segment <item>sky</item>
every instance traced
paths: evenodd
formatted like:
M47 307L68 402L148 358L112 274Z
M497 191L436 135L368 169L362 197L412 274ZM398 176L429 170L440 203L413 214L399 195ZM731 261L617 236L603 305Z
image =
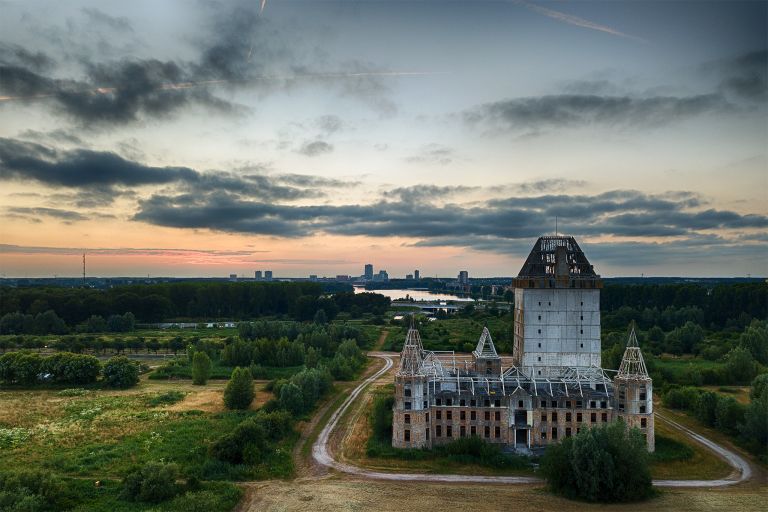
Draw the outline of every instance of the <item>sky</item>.
M258 0L0 1L0 275L22 277L77 276L82 270L82 252L87 252L89 276L252 276L255 270L272 270L277 277L360 275L366 262L398 278L419 268L422 275L514 276L539 235L573 234L602 276L768 276L768 2L658 2L382 0Z

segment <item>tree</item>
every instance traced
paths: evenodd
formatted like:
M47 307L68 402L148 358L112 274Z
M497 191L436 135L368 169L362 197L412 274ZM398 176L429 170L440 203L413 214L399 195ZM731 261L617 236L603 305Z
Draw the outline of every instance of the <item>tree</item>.
M737 431L737 425L742 422L746 408L740 404L732 397L719 396L715 411L715 426L720 430L729 433L733 433Z
M760 456L764 462L768 462L768 454L766 454L766 447L768 444L768 392L764 392L762 395L752 401L745 411L744 416L744 422L738 426L741 436L744 441L750 448L752 452Z
M740 342L741 346L749 350L755 360L764 365L768 365L768 322L753 321L740 337Z
M328 321L326 313L324 309L318 309L315 314L314 316L313 323L319 325L324 325L328 323Z
M224 392L224 400L225 406L229 409L248 409L254 398L253 379L249 369L245 368L237 367L233 370L230 380L227 385Z
M726 359L725 369L733 383L746 383L751 381L757 374L757 367L754 359L750 351L742 347L736 347L729 352Z
M750 399L754 401L764 395L768 389L768 373L763 373L759 375L752 381L750 393Z
M193 384L198 385L205 385L210 376L211 360L207 354L208 353L202 352L196 352L193 358L192 367L192 372Z
M103 369L104 380L108 387L127 388L137 385L139 381L139 370L137 364L124 356L115 356L108 360Z
M123 495L127 500L154 503L159 503L167 500L177 495L180 489L176 482L178 475L178 469L176 465L151 462L141 467L135 468L128 473L123 480Z
M302 390L295 384L291 382L281 387L278 403L280 408L288 411L295 416L300 415L304 409L304 400Z
M718 395L716 392L706 392L700 393L695 404L694 412L697 419L706 425L711 426L715 426L716 416L716 412L718 400Z
M623 421L618 421L599 428L584 429L574 437L569 437L558 444L549 446L543 458L541 468L551 490L566 497L581 499L594 502L628 502L646 499L654 493L652 485L645 438L638 429L628 429Z

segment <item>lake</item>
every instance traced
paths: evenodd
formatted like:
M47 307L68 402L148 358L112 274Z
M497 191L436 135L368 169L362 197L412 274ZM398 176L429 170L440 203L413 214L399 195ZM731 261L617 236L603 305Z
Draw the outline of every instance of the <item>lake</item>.
M388 297L393 300L400 299L404 299L407 295L416 301L457 301L466 302L474 300L467 297L459 297L455 295L443 293L435 293L425 290L397 289L367 290L362 286L354 286L354 293L358 293L371 292L381 294Z

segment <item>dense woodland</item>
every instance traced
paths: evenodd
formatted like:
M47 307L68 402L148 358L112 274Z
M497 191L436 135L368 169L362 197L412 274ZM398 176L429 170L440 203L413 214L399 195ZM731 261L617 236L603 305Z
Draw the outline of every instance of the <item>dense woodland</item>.
M133 322L146 323L164 321L249 320L264 317L277 317L303 321L313 320L318 310L322 310L327 320L332 320L343 312L356 319L364 314L383 315L389 307L390 299L379 294L367 293L339 292L332 295L322 295L322 287L316 283L259 283L182 282L151 285L134 285L102 290L83 288L0 288L0 334L63 334L69 332L122 332L133 330Z

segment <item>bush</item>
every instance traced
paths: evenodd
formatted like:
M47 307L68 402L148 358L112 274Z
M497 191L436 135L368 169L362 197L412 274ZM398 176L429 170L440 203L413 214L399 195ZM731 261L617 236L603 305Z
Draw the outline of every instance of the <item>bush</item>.
M65 352L52 355L44 359L42 365L42 372L50 374L53 381L58 383L80 385L88 384L96 382L101 372L101 364L97 358L89 355L74 354Z
M210 376L211 364L211 360L207 353L201 351L199 352L195 352L192 364L192 372L193 384L198 385L205 385Z
M58 511L70 507L65 498L63 487L59 480L52 476L50 472L38 471L19 471L17 472L6 472L0 473L0 511L16 512Z
M764 395L768 389L768 373L763 373L754 378L751 384L750 397L751 400L754 401Z
M109 359L105 365L103 371L105 384L110 387L121 388L128 388L136 385L139 381L139 369L137 364L124 356L117 356Z
M766 446L768 446L768 392L763 392L762 395L754 399L746 409L744 413L744 422L738 426L742 439L752 452L759 456L765 464L768 460L768 453L766 453Z
M130 501L138 501L152 503L159 503L174 497L179 493L180 489L176 482L178 475L178 469L175 465L152 462L141 467L131 470L125 477L123 481L123 497Z
M556 493L572 499L582 499L593 502L628 502L646 499L654 494L648 463L649 459L644 436L636 429L628 430L623 420L598 428L584 429L574 437L568 437L558 444L549 446L542 460L541 469L551 490Z
M688 410L692 410L697 402L700 391L692 387L677 387L669 390L663 397L663 401L664 405L670 408Z
M278 402L280 408L288 411L296 416L300 415L304 410L304 400L302 390L295 384L290 382L281 387Z
M0 357L0 381L10 384L15 383L25 385L31 385L38 382L42 367L43 358L39 355L35 353L23 352L9 352Z
M210 446L210 455L219 460L234 464L256 464L270 448L270 444L280 440L291 432L291 415L284 411L276 411L267 413L260 411L254 416L243 421L235 427L233 431L221 437Z
M224 402L226 407L230 409L248 409L254 398L253 379L249 370L250 369L237 367L233 371L230 379L224 391Z
M738 403L734 398L730 397L719 396L717 402L715 410L715 425L717 429L727 433L735 433L737 430L737 425L742 422L744 417L745 407Z

